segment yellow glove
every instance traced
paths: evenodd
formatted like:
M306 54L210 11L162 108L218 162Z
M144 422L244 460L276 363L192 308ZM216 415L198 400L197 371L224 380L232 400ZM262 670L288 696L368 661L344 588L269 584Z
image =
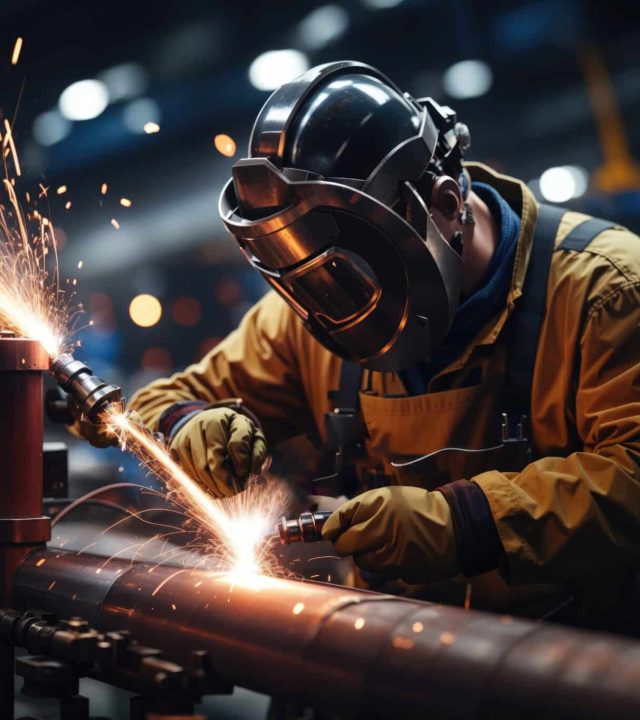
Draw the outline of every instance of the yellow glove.
M82 415L81 410L74 401L70 398L69 409L74 418L72 424L67 426L70 433L79 439L87 440L92 446L99 448L105 448L111 446L120 446L120 440L116 434L108 430L106 425L102 424L95 424ZM127 416L130 421L143 425L142 419L136 411L128 411Z
M203 410L190 419L179 429L171 441L169 447L172 456L193 479L197 481L218 498L229 497L241 491L248 476L259 472L267 455L266 440L261 430L247 417L229 408L221 407Z
M455 576L459 571L453 522L448 503L443 494L409 486L393 486L368 491L345 503L328 518L323 529L323 537L333 542L336 551L341 555L353 554L355 562L363 569L374 572L388 579L400 578L410 583L420 583Z

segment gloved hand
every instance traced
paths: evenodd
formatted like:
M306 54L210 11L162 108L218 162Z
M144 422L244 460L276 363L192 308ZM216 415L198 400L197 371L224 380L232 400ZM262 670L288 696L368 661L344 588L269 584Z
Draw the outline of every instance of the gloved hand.
M437 491L429 492L421 488L409 486L393 486L368 491L348 501L330 516L323 527L323 537L333 542L336 551L341 555L353 555L355 563L363 569L374 572L388 579L400 578L410 583L420 583L455 576L459 571L456 550L456 542L451 513L445 497Z
M80 439L86 440L93 446L99 448L105 448L111 446L118 446L121 442L116 434L108 430L107 425L101 424L95 424L83 416L81 410L71 398L69 404L69 409L74 418L73 422L67 426L72 435ZM142 419L136 411L128 411L127 416L130 421L143 425Z
M221 407L203 410L187 421L177 432L171 441L169 447L172 456L193 479L197 481L218 498L229 497L241 491L248 476L259 472L267 455L266 440L260 428L249 418L229 408Z

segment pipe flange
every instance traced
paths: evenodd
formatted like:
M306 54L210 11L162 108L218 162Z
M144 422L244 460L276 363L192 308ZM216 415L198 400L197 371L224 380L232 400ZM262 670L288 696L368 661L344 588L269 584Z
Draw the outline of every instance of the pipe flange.
M48 542L51 538L51 518L47 516L40 516L38 517L16 518L0 518L0 545L38 544Z
M44 348L38 341L26 338L1 336L0 341L0 373L4 372L35 371L45 371L49 369L50 363L49 355Z

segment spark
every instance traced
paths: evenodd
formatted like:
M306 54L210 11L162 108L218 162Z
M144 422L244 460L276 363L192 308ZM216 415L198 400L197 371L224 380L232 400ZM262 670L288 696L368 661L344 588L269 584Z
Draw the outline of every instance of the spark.
M71 201L67 201L65 205L65 209L68 210L71 208L72 204L72 202Z
M394 648L408 650L412 648L414 644L412 640L406 637L401 635L396 635L393 639L392 643Z
M54 231L48 219L34 213L33 218L39 220L37 229L32 230L19 205L15 190L5 178L4 187L9 199L9 209L0 206L0 325L20 336L38 340L52 358L66 349L73 317L64 294L60 289L57 259L57 244ZM53 250L53 268L47 268L46 257Z
M292 610L293 615L298 615L303 611L305 606L303 602L299 602L297 603L296 603Z
M366 622L364 618L362 617L358 617L354 623L354 629L356 630L360 630L365 626Z
M228 134L217 134L214 139L214 146L218 152L227 157L233 157L236 152L236 143Z
M46 559L44 558L40 558L35 562L36 567L41 567L44 563L45 565Z
M135 457L166 486L172 500L181 507L197 527L204 529L208 537L211 552L220 554L223 565L230 570L230 579L234 583L250 579L254 576L269 571L272 563L271 550L265 538L272 533L285 502L284 490L251 483L242 494L227 500L216 500L188 475L171 457L163 445L143 426L132 420L120 408L112 406L102 419L108 430L116 435L124 448Z
M61 195L67 192L67 188L68 189L66 185L62 185L57 188L56 193L59 195Z
M112 226L117 230L121 229L120 228L120 225L118 221L114 218L112 218L111 221Z
M101 188L101 195L106 195L108 190L108 186L107 183L102 183Z
M144 132L147 134L154 134L159 132L160 131L160 127L157 123L153 122L147 122L144 126Z
M3 147L9 147L13 160L15 169L17 176L21 176L21 169L13 137L11 125L7 119L4 119L5 133L3 140Z
M455 641L455 635L448 631L444 631L440 636L440 642L445 645L452 645Z
M77 268L80 269L82 269L83 265L84 264L82 260L79 260L77 264Z
M16 65L18 63L23 44L23 37L18 37L15 42L12 55L11 62L12 65Z
M124 207L128 208L132 206L132 201L129 199L124 197L120 199L120 205Z

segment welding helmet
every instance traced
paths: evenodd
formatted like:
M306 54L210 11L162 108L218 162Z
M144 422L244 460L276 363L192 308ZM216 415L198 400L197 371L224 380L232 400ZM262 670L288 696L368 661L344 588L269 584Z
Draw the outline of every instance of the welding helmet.
M456 312L460 292L461 258L439 231L419 190L445 175L454 177L466 194L469 182L462 167L462 154L468 145L468 132L450 108L442 107L429 98L419 102L404 94L379 71L362 63L342 61L319 66L277 89L267 100L255 122L249 144L249 156L234 163L231 178L221 193L219 210L226 227L232 233L249 261L302 319L309 331L332 353L376 371L398 371L426 358L442 341Z

